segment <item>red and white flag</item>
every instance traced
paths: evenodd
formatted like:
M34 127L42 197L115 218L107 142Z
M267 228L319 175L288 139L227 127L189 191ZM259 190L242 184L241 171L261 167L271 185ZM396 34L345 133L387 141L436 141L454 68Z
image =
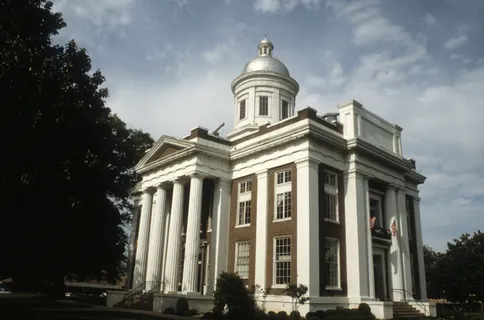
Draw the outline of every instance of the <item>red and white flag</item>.
M375 225L376 219L376 217L371 217L370 220L370 229L373 229Z
M394 220L391 226L391 231L393 236L396 236L397 231L396 226L396 220Z

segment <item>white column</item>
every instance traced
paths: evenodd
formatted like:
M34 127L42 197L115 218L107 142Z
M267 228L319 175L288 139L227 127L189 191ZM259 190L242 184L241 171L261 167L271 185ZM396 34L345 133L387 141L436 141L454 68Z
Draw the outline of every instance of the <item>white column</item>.
M172 201L170 196L170 199L167 199L167 204L165 205L166 209L164 225L165 226L163 244L163 252L162 265L161 274L160 278L162 283L160 288L160 292L164 292L165 282L165 273L167 257L168 247L168 241L170 234L169 229L170 231L170 225L171 205Z
M156 286L159 285L161 273L162 259L163 250L164 220L166 201L166 187L162 185L157 187L155 209L153 213L152 225L150 229L148 260L146 278L147 283L146 290L150 290Z
M185 248L185 255L183 271L182 292L187 293L193 293L198 292L197 278L198 272L198 261L200 249L200 235L201 217L202 201L203 181L203 177L197 174L191 175L190 185L189 202L186 237Z
M210 256L209 283L207 291L208 296L215 290L216 280L221 273L227 270L228 240L230 209L230 201L231 181L222 179L220 179L215 183L214 192L214 196L212 216L212 229L210 249Z
M355 171L352 171L345 174L345 214L346 242L347 246L346 251L348 282L348 298L358 298L369 299L369 273L367 231L369 224L366 212L365 189L364 178L362 174Z
M402 258L403 280L402 280L406 294L406 299L409 300L413 299L411 295L413 291L412 280L411 268L410 264L411 262L410 258L409 237L408 239L409 232L405 199L405 190L399 188L397 191L397 203L400 221L400 250Z
M365 176L363 180L364 191L365 197L364 195L365 203L365 210L366 228L365 226L367 248L368 278L368 287L369 295L370 299L375 299L375 290L373 256L373 243L372 239L371 230L369 226L370 216L370 206L369 201L370 197L369 186L369 179Z
M173 189L172 204L170 218L170 237L168 238L167 249L167 253L164 278L165 280L164 291L165 293L178 291L178 277L179 261L181 246L181 235L183 215L184 186L182 180L175 180L173 183Z
M268 174L267 170L257 173L257 203L256 240L255 265L257 266L255 272L255 284L257 284L264 288L266 287L266 272L267 250L267 216L268 214L267 209L268 187Z
M401 263L399 234L398 230L400 229L399 219L397 209L396 191L394 185L389 185L385 197L385 219L389 229L392 230L391 226L395 220L396 222L397 235L393 236L392 234L392 240L389 252L389 256L390 264L389 268L391 276L390 279L390 288L393 301L399 301L403 300L403 288L401 275L403 271L401 269L402 263Z
M297 251L292 253L297 254L297 267L298 279L293 283L301 283L308 286L308 296L313 297L320 295L319 252L319 203L318 184L319 180L318 171L318 163L309 158L304 160L296 162L297 170L297 246Z
M416 245L417 249L418 267L419 278L420 294L420 300L427 301L427 294L426 279L424 258L423 251L423 244L421 223L420 208L420 198L414 196L413 201L415 220Z
M147 189L143 191L142 200L142 207L141 212L136 255L134 275L133 288L136 288L140 286L145 282L146 276L146 271L149 240L151 214L153 198L151 189ZM141 291L145 287L139 288Z

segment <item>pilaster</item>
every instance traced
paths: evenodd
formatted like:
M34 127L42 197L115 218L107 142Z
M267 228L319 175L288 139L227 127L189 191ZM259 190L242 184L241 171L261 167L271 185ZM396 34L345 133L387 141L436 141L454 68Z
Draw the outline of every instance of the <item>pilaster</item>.
M203 182L204 177L196 173L190 176L190 184L189 203L185 248L185 254L182 284L182 293L193 293L198 292L198 287L197 283L198 275L198 260L200 249L200 237L201 215L202 202Z
M256 234L256 249L255 264L256 268L255 273L255 284L258 284L264 287L266 283L267 242L267 219L268 211L267 213L268 187L268 173L266 169L257 173L257 211Z
M347 245L346 252L347 256L348 290L348 298L368 299L370 295L369 274L369 265L368 258L369 254L367 237L368 233L369 223L366 206L367 204L365 188L365 179L364 175L356 171L351 171L345 174L345 212L346 241Z
M363 177L364 196L365 206L365 210L366 228L365 228L367 248L368 273L368 283L369 299L375 299L375 287L374 274L373 253L373 243L372 239L371 230L369 226L370 216L370 207L369 200L370 196L369 187L369 181L368 177Z
M301 283L308 286L308 296L319 296L320 292L320 282L319 265L320 261L319 252L319 202L318 183L319 179L318 174L318 163L309 158L296 162L297 170L297 235L297 264L298 276L297 283Z
M134 275L133 288L136 288L140 286L145 282L146 278L147 259L149 242L150 228L151 214L153 198L153 190L150 188L143 190L142 199L142 207L140 219L140 224L138 236L138 241L136 254ZM144 288L138 288L143 290Z

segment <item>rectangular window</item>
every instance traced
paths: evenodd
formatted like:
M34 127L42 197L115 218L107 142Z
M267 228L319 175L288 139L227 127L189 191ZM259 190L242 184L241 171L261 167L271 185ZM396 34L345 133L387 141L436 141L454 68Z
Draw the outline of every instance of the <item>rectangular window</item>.
M245 99L241 101L240 100L239 107L239 120L247 118L246 117L246 99Z
M285 119L289 117L289 105L288 101L284 100L282 100L281 105L281 119Z
M238 221L237 225L245 225L250 224L251 204L251 200L247 200L249 201L243 201L239 202Z
M324 190L325 192L325 218L328 220L338 222L339 220L338 196L337 175L331 172L326 171L324 172L325 178Z
M279 237L274 239L274 285L284 285L291 282L291 276L290 278L291 268L291 237Z
M247 181L246 181L239 183L239 193L242 194L246 193L251 191L252 182L253 181L249 180Z
M268 103L268 97L266 96L260 96L259 99L259 115L267 116L268 114L268 108L269 110Z
M288 171L278 172L277 175L277 180L276 178L277 185L278 185L290 182L292 181L292 174L291 170L286 170Z
M374 228L382 228L384 225L382 209L382 198L381 196L377 194L372 193L371 192L369 201L370 211L370 218L376 217Z
M250 243L249 241L245 241L243 242L236 242L236 249L235 268L234 272L238 274L242 279L248 279L249 275L249 259L250 247Z
M325 249L326 276L326 288L340 288L339 261L339 241L336 239L326 238L325 241L326 242Z
M283 219L290 218L291 216L291 191L287 191L289 192L285 192L277 194L277 204L276 215L276 219Z

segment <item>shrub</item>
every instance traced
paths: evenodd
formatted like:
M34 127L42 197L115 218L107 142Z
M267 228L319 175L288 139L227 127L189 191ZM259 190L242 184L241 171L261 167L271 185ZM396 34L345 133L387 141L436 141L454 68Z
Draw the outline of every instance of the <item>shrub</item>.
M309 318L305 318L308 320L320 320L320 318L314 315L313 315Z
M328 317L336 317L338 314L336 310L326 310L325 312L325 316Z
M187 298L183 297L181 297L177 299L176 306L176 314L180 315L184 315L188 313L186 312L189 312L189 304Z
M291 320L300 320L301 318L300 312L296 310L295 310L291 312L289 317L290 317Z
M305 296L308 290L308 287L300 283L298 287L296 284L287 284L285 291L285 295L291 297L292 301L292 308L293 310L297 310L299 306L304 304L305 302L309 301L309 298Z
M325 311L323 310L317 310L315 313L316 316L320 319L324 319L325 317Z
M277 318L279 320L287 320L288 318L288 316L286 312L284 311L280 311L279 313L278 311Z
M228 314L229 318L233 318L248 319L254 317L256 310L255 303L244 284L243 280L236 274L223 272L218 278L216 288L214 292L214 310L223 310L226 305L228 308Z
M212 312L207 312L203 314L201 318L201 320L211 320L213 316Z
M313 312L310 312L306 313L306 317L305 315L306 320L310 320L308 319L312 317L312 316L316 316L317 315Z
M195 309L190 309L189 312L190 315L193 316L197 315L198 313L199 312Z
M174 315L175 313L175 309L171 307L169 307L165 309L164 313L166 314L170 314Z
M360 303L358 307L358 310L360 314L365 315L371 315L371 309L369 305L365 303Z
M277 315L274 311L270 311L267 313L268 319L275 320L277 319Z

